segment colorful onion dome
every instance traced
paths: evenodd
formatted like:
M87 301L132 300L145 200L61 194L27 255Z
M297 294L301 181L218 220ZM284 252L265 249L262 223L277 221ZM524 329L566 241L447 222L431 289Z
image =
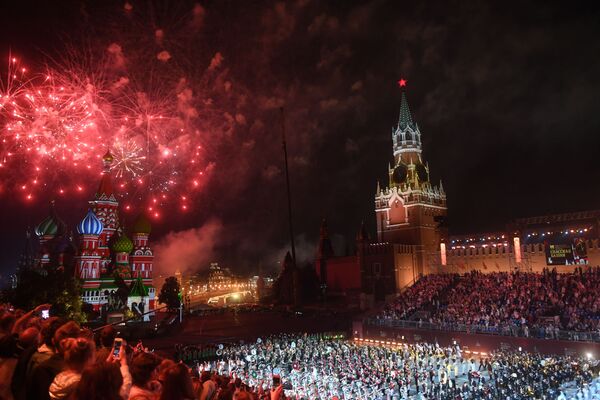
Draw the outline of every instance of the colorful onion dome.
M82 235L100 235L103 230L103 223L99 220L94 212L90 208L86 215L83 219L77 226L77 232Z
M149 220L147 219L143 213L141 213L137 218L132 227L132 233L136 233L149 234L151 233L151 224Z
M119 253L131 253L134 247L132 242L125 234L121 234L112 245L111 247L114 252Z
M51 215L46 218L35 228L35 232L38 237L47 236L55 236L58 231L58 225L54 219L52 215Z
M54 208L54 200L50 204L50 215L46 218L35 228L35 232L38 237L47 236L55 236L64 234L66 229L66 225L57 215Z

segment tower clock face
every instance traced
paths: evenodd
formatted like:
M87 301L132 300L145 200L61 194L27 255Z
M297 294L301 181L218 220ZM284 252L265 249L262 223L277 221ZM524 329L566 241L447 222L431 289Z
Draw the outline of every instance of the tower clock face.
M428 181L428 174L426 169L424 165L422 164L417 164L416 166L416 170L418 177L421 182L425 182Z
M394 168L393 172L392 177L393 182L398 184L402 183L406 181L407 173L407 169L405 165L403 164L399 164Z

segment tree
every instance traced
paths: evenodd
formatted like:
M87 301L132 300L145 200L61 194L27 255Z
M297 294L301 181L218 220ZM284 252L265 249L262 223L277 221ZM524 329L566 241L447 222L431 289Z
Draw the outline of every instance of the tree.
M171 311L173 311L179 308L181 303L180 292L180 286L178 281L176 277L172 276L167 278L161 289L159 296L159 302L166 304L168 309Z
M80 296L81 288L79 282L70 271L63 271L51 269L43 272L31 269L25 269L19 272L18 286L11 294L9 301L16 307L24 309L32 309L41 304L49 303L53 305L51 311L53 315L64 317L69 319L73 319L78 322L85 322L86 318L85 313L82 312L82 301Z

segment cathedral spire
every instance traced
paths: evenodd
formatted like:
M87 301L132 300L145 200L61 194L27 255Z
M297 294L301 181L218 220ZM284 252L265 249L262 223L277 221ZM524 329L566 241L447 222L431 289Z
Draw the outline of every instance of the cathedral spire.
M108 199L112 197L114 198L113 188L111 180L110 172L114 158L108 149L106 153L103 157L103 169L101 181L98 190L96 194L96 199Z

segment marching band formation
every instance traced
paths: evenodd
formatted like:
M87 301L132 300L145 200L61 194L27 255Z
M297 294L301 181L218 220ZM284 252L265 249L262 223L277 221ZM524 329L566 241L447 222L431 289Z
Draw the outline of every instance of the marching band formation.
M441 347L435 344L376 345L336 338L324 338L307 335L281 335L250 343L227 346L221 344L215 360L196 363L200 371L212 370L221 375L239 378L251 389L268 389L273 374L280 375L287 397L295 399L394 399L550 399L579 397L583 398L599 398L596 392L600 385L594 378L598 376L599 362L590 359L567 357L546 357L530 353L501 351L489 354L473 356L462 351L459 346Z

